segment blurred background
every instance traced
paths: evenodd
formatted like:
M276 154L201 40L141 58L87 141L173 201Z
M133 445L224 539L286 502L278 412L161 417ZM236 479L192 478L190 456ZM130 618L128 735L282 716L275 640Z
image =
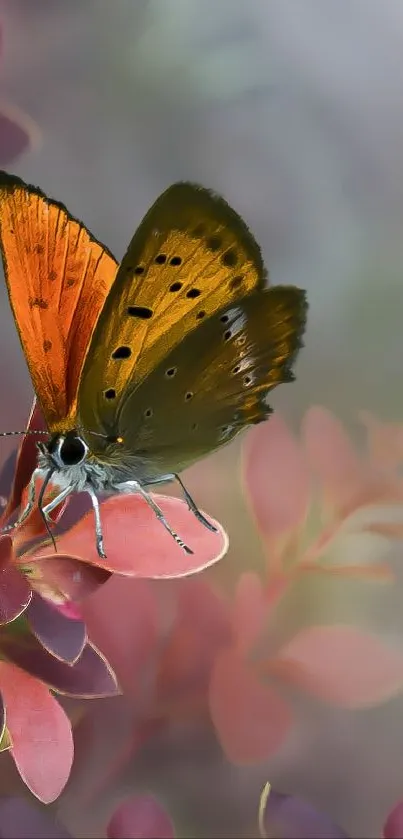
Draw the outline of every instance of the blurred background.
M366 410L386 422L402 423L403 209L403 6L400 0L348 0L266 0L80 0L1 0L0 105L27 134L20 154L6 148L1 164L64 203L120 260L133 231L157 195L175 180L190 179L222 193L245 219L261 245L272 283L292 283L307 289L310 309L305 348L298 359L296 383L276 390L271 402L296 432L308 407L319 404L333 411L360 447L359 413ZM354 835L376 836L389 805L403 794L402 700L398 698L378 709L353 713L299 701L297 732L269 759L240 767L225 757L212 734L206 739L197 725L173 728L153 736L110 785L96 806L83 801L82 785L92 770L94 742L83 737L70 785L56 806L66 824L79 836L95 836L111 800L131 789L155 789L173 813L179 836L252 835L260 786L269 777L275 787L309 797ZM223 522L231 538L231 554L214 572L207 572L229 597L241 571L262 569L265 558L240 482L240 443L188 470L187 485L201 506ZM366 582L342 583L315 580L291 593L280 620L291 626L320 619L361 623L403 644L399 586L375 589ZM31 385L4 289L1 285L0 344L1 425L6 430L23 427L32 400ZM104 714L95 701L83 715ZM391 548L398 572L401 546ZM114 720L113 700L105 700L110 720ZM9 451L4 442L0 457L3 461Z

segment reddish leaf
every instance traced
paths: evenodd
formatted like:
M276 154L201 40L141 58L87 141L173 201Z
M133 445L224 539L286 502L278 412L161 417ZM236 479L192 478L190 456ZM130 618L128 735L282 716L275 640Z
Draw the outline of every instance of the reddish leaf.
M22 614L27 607L32 597L32 593L31 588L26 578L20 570L14 566L15 557L14 556L12 538L8 535L0 536L0 623L5 624L12 621Z
M94 521L92 513L85 516L73 528L58 538L58 550L64 554L77 557L92 564L123 575L147 578L180 577L189 575L217 562L228 550L228 538L221 526L211 518L219 533L212 533L198 521L184 502L172 497L154 496L172 527L193 551L193 555L186 554L165 529L145 501L137 495L121 495L109 499L102 505L101 513L107 559L101 560L96 551Z
M269 663L268 669L274 671L296 686L338 706L353 708L359 708L383 702L403 689L403 654L385 646L376 636L346 625L334 626L315 626L302 630L281 649L275 662Z
M63 694L84 698L93 698L114 695L119 692L113 672L102 655L88 643L78 661L71 665L53 657L42 647L33 635L23 639L4 634L2 641L2 650L9 659L29 673L42 681L51 688Z
M87 564L80 559L66 555L60 552L43 555L43 548L38 548L36 553L29 557L22 555L21 560L23 567L27 569L32 586L47 599L62 605L66 600L79 601L86 598L101 587L111 577L111 572L99 567Z
M213 669L210 685L210 712L221 744L229 760L236 763L254 763L265 759L279 748L286 737L292 722L291 714L287 704L272 687L260 683L255 672L234 649L218 653Z
M6 707L7 725L12 741L11 753L22 778L33 794L45 803L49 803L58 797L68 779L73 758L73 744L70 723L62 708L42 683L13 665L5 662L0 662L0 684Z
M276 539L302 523L305 518L309 501L309 474L302 450L282 419L276 414L268 422L254 427L249 433L244 445L244 479L259 529L267 539Z
M107 827L107 833L108 839L173 839L175 834L172 822L169 816L160 804L151 795L139 795L130 797L120 804L114 813Z
M39 595L35 594L27 608L26 616L33 632L43 647L56 657L69 663L74 663L82 653L87 640L86 626L82 621L69 619Z
M18 452L13 486L7 506L4 515L5 521L20 505L24 488L26 487L37 464L37 450L36 443L39 438L34 435L29 434L24 437ZM42 414L35 399L33 403L27 425L27 429L34 430L46 431L46 425Z
M401 799L394 807L388 816L383 829L383 835L384 839L402 839L403 835L403 802Z

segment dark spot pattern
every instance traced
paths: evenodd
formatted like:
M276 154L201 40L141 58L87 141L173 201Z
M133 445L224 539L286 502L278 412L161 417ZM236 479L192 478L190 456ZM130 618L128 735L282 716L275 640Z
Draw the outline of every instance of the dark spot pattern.
M117 347L112 354L112 358L115 359L126 359L130 357L132 352L130 347L122 345L122 346Z
M190 299L194 299L200 296L201 292L199 289L195 288L191 288L186 294L186 297Z
M45 353L48 353L52 348L52 343L50 340L46 339L43 343L43 349Z
M203 319L205 317L206 313L204 310L202 310L198 312L196 316L196 319L199 320Z
M44 246L41 244L36 244L33 249L35 254L39 255L43 255L44 253Z
M170 263L171 266L178 266L182 264L182 260L181 257L177 256L175 256L171 258Z
M172 368L167 369L165 375L170 378L174 377L177 371L177 369L176 367L172 367Z
M227 267L233 267L236 265L237 261L237 255L235 251L231 249L229 250L223 254L222 261L223 265Z
M104 390L104 395L107 400L111 400L115 399L116 395L116 393L115 389L111 388L110 388L105 391Z
M189 401L193 398L194 394L192 392L188 391L185 395L185 401Z
M165 264L167 258L166 254L160 253L162 254L158 254L155 259L155 263L160 265Z
M206 240L206 244L208 249L214 252L218 251L221 248L222 244L222 240L220 236L215 235L208 237Z
M53 268L49 273L49 279L52 283L53 282L57 279L57 273Z
M30 298L29 301L29 306L32 310L34 308L39 308L43 310L49 309L48 308L48 302L42 298L40 297L36 297L34 298Z
M182 283L177 281L176 281L169 287L170 292L174 292L179 291L182 287Z
M132 317L135 317L141 319L149 319L153 316L153 312L149 307L133 306L129 306L127 309L127 314Z
M143 274L145 270L144 266L140 265L139 265L134 268L134 272L132 272L136 275L141 275Z

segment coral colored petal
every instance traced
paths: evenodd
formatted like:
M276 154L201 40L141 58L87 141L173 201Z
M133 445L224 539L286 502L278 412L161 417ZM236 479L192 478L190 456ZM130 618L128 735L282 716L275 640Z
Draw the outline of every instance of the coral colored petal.
M112 664L124 692L135 696L138 692L143 670L151 661L156 648L159 630L159 617L158 604L150 583L145 580L132 580L114 575L107 585L82 604L82 613L91 639Z
M35 594L32 599L26 612L26 616L33 632L43 647L56 657L69 663L74 663L82 653L87 640L86 626L82 621L69 619L39 595Z
M97 590L109 580L111 573L105 569L90 565L77 558L59 553L50 553L45 556L40 552L44 549L38 548L36 553L29 557L29 563L24 555L21 560L29 571L31 584L40 594L56 603L63 604L66 600L79 601L86 598Z
M401 839L403 836L403 802L401 799L394 807L388 816L383 829L383 835L384 839Z
M310 488L308 471L301 448L281 417L274 415L268 423L263 423L250 430L244 445L244 481L260 531L267 539L275 539L299 525L305 518L308 505Z
M235 649L218 653L213 669L210 685L210 712L221 744L229 760L236 763L254 763L265 759L279 748L286 737L292 722L291 714L287 704L273 688L260 682L251 665L247 664Z
M102 504L101 513L107 559L102 560L96 551L94 521L92 512L58 539L58 550L64 554L80 557L84 561L123 575L148 578L180 577L189 575L215 563L228 551L228 538L221 526L212 519L208 519L218 528L218 533L212 533L197 520L185 503L173 497L153 496L163 511L170 525L193 551L193 555L186 554L165 529L145 501L137 495L111 497Z
M12 797L0 797L0 839L22 839L27 836L31 839L72 839L70 834L60 825L49 811L41 810L22 798Z
M239 578L235 594L232 611L234 632L238 643L244 651L248 650L257 639L263 629L267 619L269 610L267 601L261 581L258 575L253 572L243 572Z
M30 602L32 595L31 588L26 578L20 570L13 565L14 557L11 537L7 535L0 536L0 623L5 624L12 621L24 612Z
M30 434L24 437L18 452L14 481L8 504L4 514L6 520L20 505L24 488L26 487L37 464L37 448L36 443L39 438L34 435ZM46 431L46 425L42 414L36 400L34 400L31 410L27 425L27 429L34 430Z
M403 689L403 655L396 650L385 646L376 636L346 625L313 626L301 631L281 649L271 669L290 683L318 697L338 706L350 708L358 708L377 704L390 698Z
M0 662L0 688L6 705L7 725L12 741L11 753L22 778L33 794L46 804L58 797L68 779L73 759L73 743L70 723L63 709L42 683L10 663Z
M271 789L269 794L264 812L261 819L266 836L278 839L288 839L292 837L296 839L348 839L348 834L337 825L324 813L319 811L308 802L296 796L279 793Z
M89 644L86 645L80 658L75 663L71 665L51 656L39 643L33 635L23 639L24 643L10 635L5 635L2 639L2 650L5 656L27 672L44 682L51 688L63 694L85 698L94 698L115 695L119 692L111 669L101 654Z
M161 805L151 795L139 795L130 797L120 804L114 813L107 827L107 833L108 839L174 839L174 828L170 817Z
M306 450L310 465L318 478L327 501L337 507L341 507L358 494L361 490L367 474L364 464L356 452L342 424L330 411L319 406L310 408L305 415L302 432Z

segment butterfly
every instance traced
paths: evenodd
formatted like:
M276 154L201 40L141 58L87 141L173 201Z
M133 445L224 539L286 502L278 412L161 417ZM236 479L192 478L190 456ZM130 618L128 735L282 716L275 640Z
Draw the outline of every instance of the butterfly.
M155 202L135 232L121 263L60 203L47 197L41 190L6 172L0 172L0 246L9 298L36 395L49 433L47 442L39 442L37 466L29 483L27 504L12 528L24 522L35 504L36 480L43 480L37 502L46 524L52 511L72 493L86 491L93 505L98 555L105 557L99 499L99 493L140 493L178 544L187 552L193 552L172 529L148 488L174 480L178 481L188 505L202 524L214 530L189 495L178 474L186 467L234 438L245 426L265 420L271 411L266 402L267 393L278 384L294 379L292 369L305 329L307 305L305 292L293 286L269 286L259 246L241 217L218 195L193 183L175 182ZM54 488L53 499L44 506L47 486Z

